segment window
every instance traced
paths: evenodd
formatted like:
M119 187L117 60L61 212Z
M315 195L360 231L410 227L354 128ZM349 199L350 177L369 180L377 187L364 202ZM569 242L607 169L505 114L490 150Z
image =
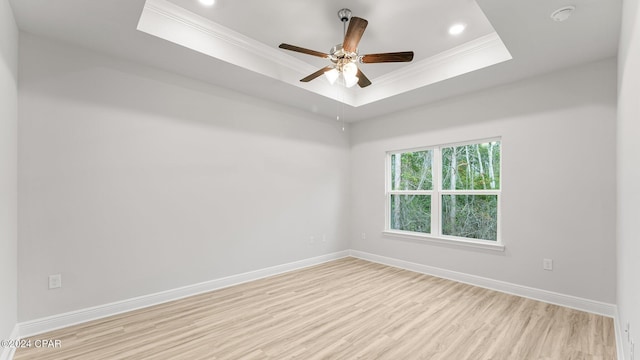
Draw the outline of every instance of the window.
M499 223L501 183L501 143L499 139L494 139L474 142L391 152L387 153L387 217L385 229L388 233L458 241L500 244Z

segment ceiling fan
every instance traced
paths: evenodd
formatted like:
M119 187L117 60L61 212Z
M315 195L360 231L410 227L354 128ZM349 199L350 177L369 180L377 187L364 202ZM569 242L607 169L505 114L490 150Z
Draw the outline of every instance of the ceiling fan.
M302 82L308 82L324 74L332 85L342 75L346 86L351 87L357 83L362 88L369 86L371 82L362 72L358 67L356 63L374 63L411 62L415 54L411 51L358 55L358 45L368 24L367 20L357 17L352 17L352 11L346 8L339 11L338 15L343 24L344 34L344 43L334 46L328 54L284 43L280 44L279 48L292 51L328 59L334 64L325 67L300 80ZM349 23L348 29L345 28L348 21Z

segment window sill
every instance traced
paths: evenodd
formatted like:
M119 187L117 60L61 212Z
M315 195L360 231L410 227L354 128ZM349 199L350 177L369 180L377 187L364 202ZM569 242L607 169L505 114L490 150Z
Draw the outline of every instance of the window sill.
M420 235L416 233L388 230L384 230L383 234L388 236L423 241L429 243L450 245L483 249L503 252L505 249L505 245L498 243L493 243L486 241L463 240L463 239L444 237L439 237L431 235Z

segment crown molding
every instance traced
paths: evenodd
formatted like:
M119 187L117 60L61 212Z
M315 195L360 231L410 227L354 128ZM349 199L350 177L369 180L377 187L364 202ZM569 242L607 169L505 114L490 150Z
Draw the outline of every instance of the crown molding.
M319 69L286 53L280 49L269 46L185 9L167 0L147 0L145 4L137 26L138 30L212 57L272 78L307 90L344 103L352 106L356 105L353 91L344 91L338 94L328 82L318 81L307 83L302 83L298 80Z
M167 0L146 0L137 28L138 30L215 58L315 93L354 107L362 106L419 88L511 59L511 55L497 33L491 33L451 49L376 78L372 78L373 85L363 89L355 88L336 91L336 87L325 81L315 81L302 84L299 79L318 70L314 66L271 46L267 45L183 8Z
M506 61L511 60L512 56L496 32L492 32L486 35L453 48L374 79L375 88L371 89L383 89L378 91L365 93L358 100L356 106L361 106L422 87L426 86L477 70Z
M145 3L143 14L147 11L151 11L172 21L179 23L216 40L224 42L251 53L268 61L274 62L280 65L301 73L308 73L317 70L316 68L307 63L255 40L242 34L187 10L166 0L149 0ZM140 31L140 24L138 28Z

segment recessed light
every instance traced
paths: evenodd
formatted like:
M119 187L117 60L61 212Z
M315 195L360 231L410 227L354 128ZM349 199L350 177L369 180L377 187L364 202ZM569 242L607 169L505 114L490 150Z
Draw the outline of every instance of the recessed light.
M205 5L206 6L210 6L214 5L215 1L216 0L199 0L201 4Z
M575 6L567 6L559 9L558 9L551 14L551 18L555 21L557 22L561 22L567 20L572 14L575 10Z
M466 25L464 24L459 23L452 25L449 29L449 34L454 35L458 35L462 33L466 29Z

